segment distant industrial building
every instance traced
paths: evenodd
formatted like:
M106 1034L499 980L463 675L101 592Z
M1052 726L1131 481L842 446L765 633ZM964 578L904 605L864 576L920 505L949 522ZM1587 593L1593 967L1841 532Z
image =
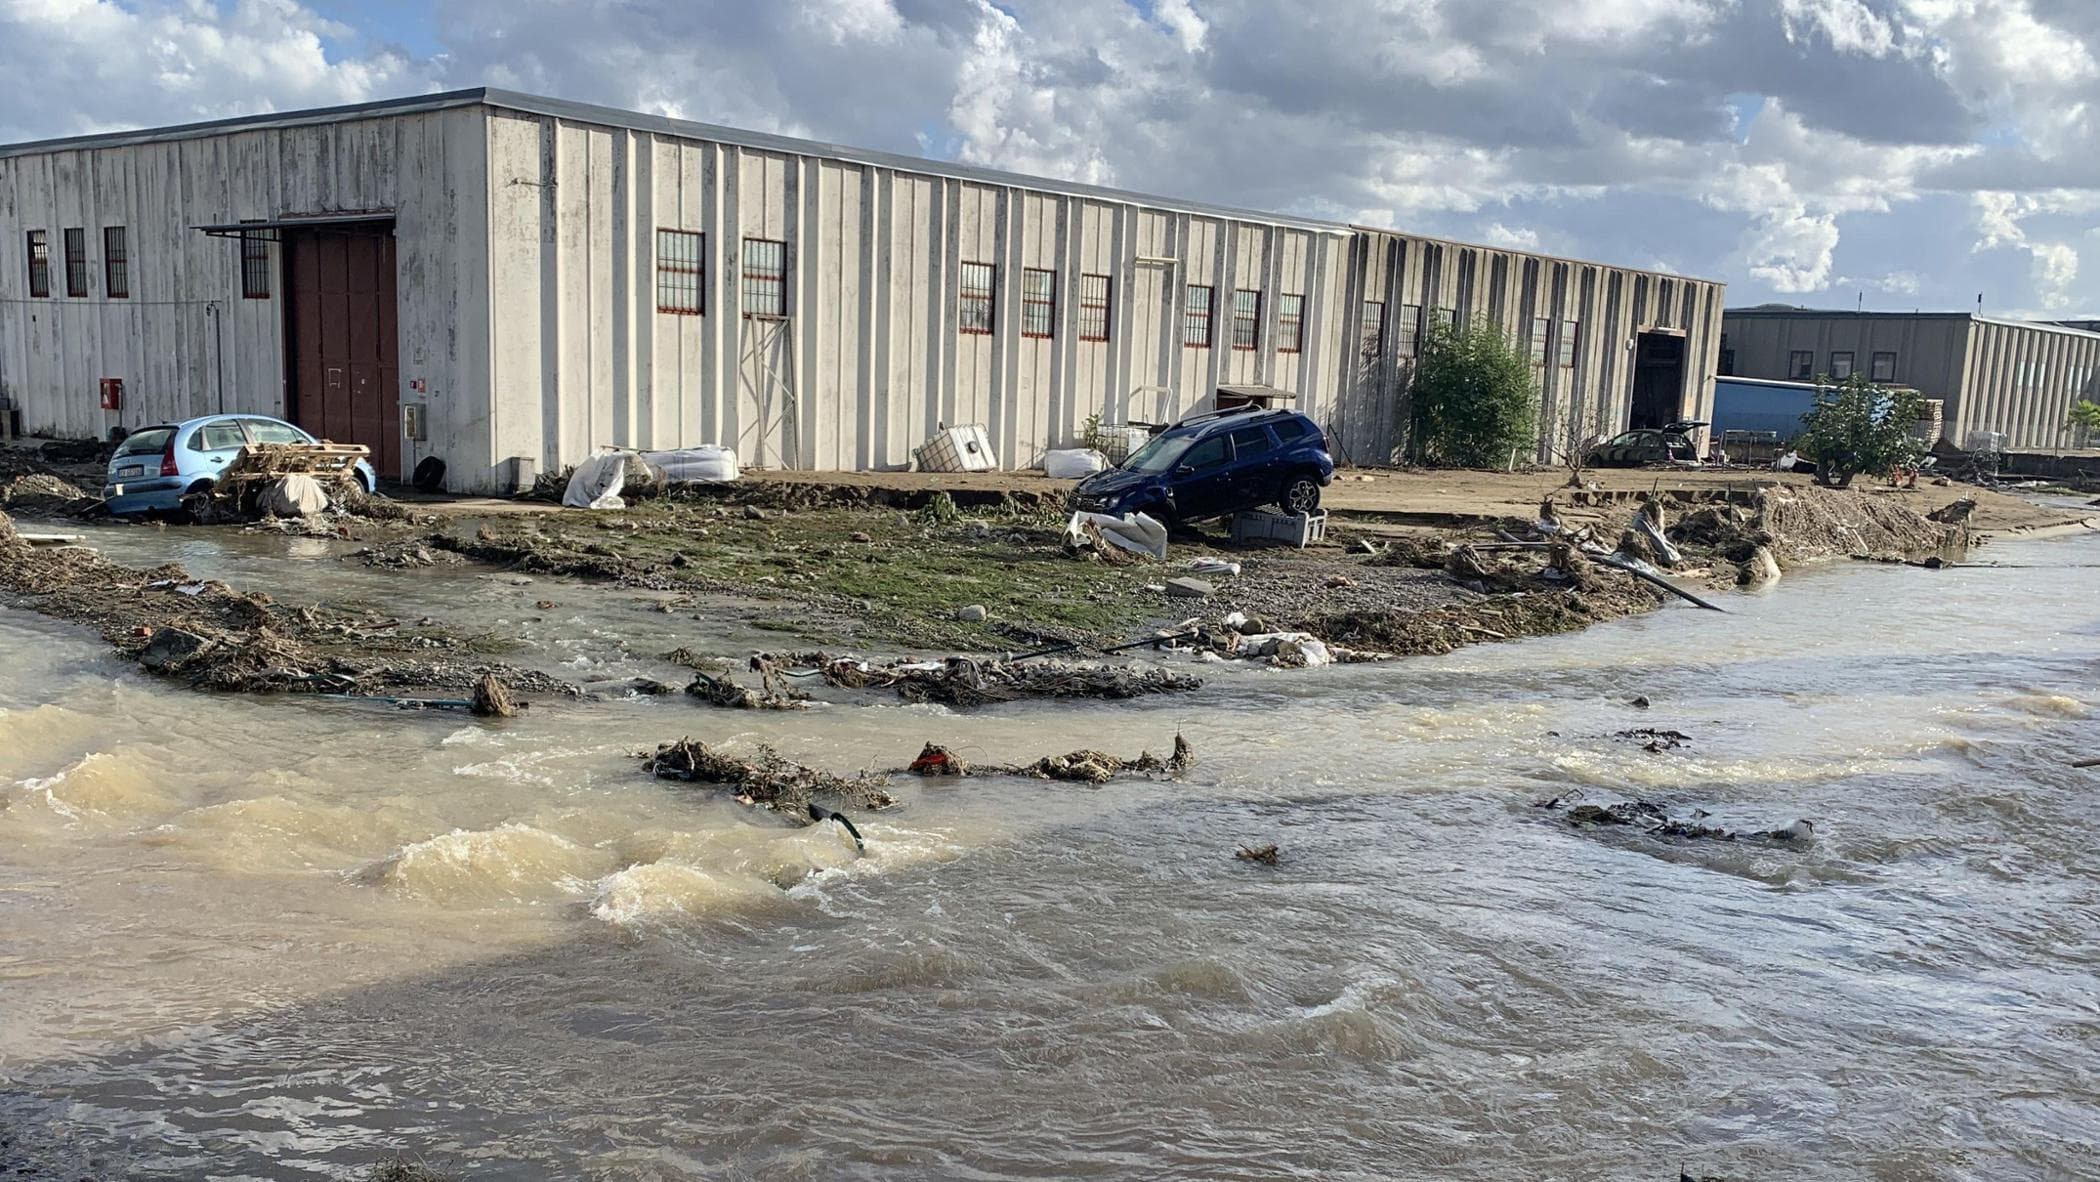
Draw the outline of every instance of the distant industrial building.
M382 476L405 477L424 456L443 457L453 489L497 492L610 446L734 445L747 464L808 469L899 468L940 425L984 423L1002 465L1019 468L1080 437L1089 419L1157 423L1208 405L1219 385L1272 386L1325 426L1340 459L1388 463L1405 449L1407 383L1423 332L1437 320L1491 316L1528 349L1545 395L1538 459L1550 459L1570 438L1708 414L1724 291L1715 283L853 149L481 88L380 103L0 147L0 392L28 431L83 436L226 409L283 415L326 437L370 445Z
M2100 400L2100 332L2065 324L1998 319L1969 313L1901 313L1826 311L1770 305L1726 310L1719 374L1796 382L1861 374L1884 384L1910 386L1943 403L1942 435L1955 446L1968 448L1990 433L2000 434L2007 449L2053 450L2071 446L2075 441L2065 415L2080 398Z

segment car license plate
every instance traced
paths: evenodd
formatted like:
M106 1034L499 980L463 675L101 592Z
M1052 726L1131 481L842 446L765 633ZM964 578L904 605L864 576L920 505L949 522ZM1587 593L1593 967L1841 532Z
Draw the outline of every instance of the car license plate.
M117 475L120 478L138 477L143 475L143 466L127 466L118 470Z

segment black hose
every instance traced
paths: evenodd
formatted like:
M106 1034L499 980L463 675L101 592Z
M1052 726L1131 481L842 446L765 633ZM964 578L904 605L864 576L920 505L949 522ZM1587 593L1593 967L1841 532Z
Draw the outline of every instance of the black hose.
M865 854L865 844L861 834L851 820L843 813L823 808L811 802L807 809L813 820L819 823L829 820L842 824L855 841L858 852Z

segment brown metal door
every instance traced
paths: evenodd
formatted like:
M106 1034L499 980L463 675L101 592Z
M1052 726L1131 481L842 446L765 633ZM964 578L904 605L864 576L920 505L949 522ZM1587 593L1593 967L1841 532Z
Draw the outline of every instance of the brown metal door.
M363 444L370 448L373 467L384 478L401 478L394 243L390 230L289 233L286 239L292 420L322 439Z

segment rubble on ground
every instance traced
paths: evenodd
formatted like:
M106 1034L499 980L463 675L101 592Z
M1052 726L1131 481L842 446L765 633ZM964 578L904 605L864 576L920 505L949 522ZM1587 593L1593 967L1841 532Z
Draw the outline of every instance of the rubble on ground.
M761 745L751 760L734 757L688 737L662 746L644 759L643 770L656 778L708 784L734 789L739 803L765 807L806 824L812 823L809 807L815 797L835 798L862 809L876 810L894 806L895 800L885 789L885 779L863 772L847 778L786 760L770 747Z

